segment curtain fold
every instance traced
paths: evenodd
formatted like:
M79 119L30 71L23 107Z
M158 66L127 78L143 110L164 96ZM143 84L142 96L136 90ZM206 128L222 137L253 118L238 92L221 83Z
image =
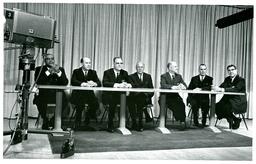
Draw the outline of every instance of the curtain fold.
M160 83L160 75L166 72L166 63L172 60L177 62L179 67L179 72L183 77L186 83L189 84L191 77L198 74L198 65L204 62L208 68L208 74L214 78L213 84L219 85L227 75L226 66L230 64L237 65L239 74L245 78L246 82L249 102L248 107L247 117L252 119L252 65L252 36L253 22L250 20L222 29L215 28L216 21L221 18L242 11L234 7L228 7L212 5L154 5L142 4L138 5L126 4L79 4L49 3L4 3L4 7L9 8L19 8L26 11L55 18L57 23L56 35L60 43L56 43L53 49L48 51L54 54L57 63L64 67L69 80L74 69L80 67L80 61L81 57L86 56L92 59L92 66L97 72L101 81L105 70L112 67L112 59L116 56L121 56L124 61L124 67L130 74L135 72L135 65L137 61L143 61L145 64L145 71L152 75L154 86L159 89ZM4 51L4 90L13 90L16 84L21 82L22 71L18 71L18 57L21 50L12 50L8 51ZM4 117L8 117L16 95L4 93ZM33 95L31 95L29 115L34 116L38 114L36 108L32 103ZM157 115L159 111L159 107L157 103L158 95L154 95L155 113ZM41 51L39 51L36 65L39 66L42 62ZM5 42L4 47L17 46ZM32 70L31 75L31 83L33 83L34 72Z

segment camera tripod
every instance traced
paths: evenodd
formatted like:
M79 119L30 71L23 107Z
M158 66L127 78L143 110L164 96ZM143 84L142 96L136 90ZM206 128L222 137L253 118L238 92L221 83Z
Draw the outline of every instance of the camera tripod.
M19 70L23 70L22 85L17 85L15 90L19 95L18 100L19 98L18 103L21 103L19 116L18 114L17 119L17 123L15 129L10 131L4 131L3 135L11 135L11 141L4 154L8 151L9 146L12 145L20 143L24 140L28 140L28 133L47 134L53 134L55 133L65 135L63 134L68 134L69 138L64 141L62 148L61 158L65 158L74 154L74 140L73 138L71 128L67 131L62 131L40 130L32 130L28 129L28 117L29 99L30 93L33 93L30 88L34 88L35 84L31 87L30 82L30 71L34 70L35 68L34 51L35 47L28 47L24 44L22 48L21 54L19 57ZM47 49L42 49L44 55L45 54L47 53Z

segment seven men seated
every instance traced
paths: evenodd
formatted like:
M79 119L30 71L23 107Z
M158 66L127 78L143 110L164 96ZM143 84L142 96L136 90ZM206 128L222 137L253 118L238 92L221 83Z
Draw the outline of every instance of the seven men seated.
M178 72L178 67L176 62L172 61L167 64L167 72L161 75L160 83L161 89L182 90L190 89L195 91L208 90L212 90L220 92L238 92L245 93L245 80L237 74L237 68L233 65L227 66L228 76L220 86L212 86L213 77L206 75L207 68L205 64L199 64L199 75L192 77L188 88L182 77ZM129 76L127 71L123 70L123 61L121 57L115 57L113 60L113 68L104 71L102 83L103 87L124 88L154 88L151 75L144 72L145 65L141 62L137 62L136 67L136 72ZM247 103L245 95L224 95L222 99L216 104L216 111L217 119L226 118L229 123L231 129L235 129L239 128L241 120L234 115L246 112ZM96 119L96 111L99 107L99 102L93 90L72 90L71 103L75 105L76 114L75 119L75 130L81 126L81 120L82 112L87 104L88 108L85 114L85 124L88 125L91 119ZM143 111L147 122L152 120L145 108L148 104L152 104L152 99L154 92L147 93L143 92L131 92L127 99L129 109L132 121L132 130L143 131ZM46 65L36 68L35 75L36 84L41 85L67 85L68 81L63 68L56 65L52 54L46 54L44 60ZM71 81L71 86L92 87L99 87L102 86L95 70L91 70L91 60L84 56L81 60L82 66L73 71ZM39 94L35 95L34 102L37 106L40 115L43 119L42 129L48 129L53 126L54 120L47 118L46 112L48 104L56 104L56 91L51 89L39 89ZM198 111L201 107L202 115L202 126L205 127L207 115L209 111L209 94L189 93L187 100L188 104L191 105L193 115L194 125L199 127L198 116ZM185 105L181 96L177 93L159 93L166 94L166 105L168 109L172 110L175 120L180 122L182 131L186 128L186 121ZM103 99L109 104L108 119L108 132L114 132L114 124L113 120L117 106L120 102L120 92L110 91L103 91Z

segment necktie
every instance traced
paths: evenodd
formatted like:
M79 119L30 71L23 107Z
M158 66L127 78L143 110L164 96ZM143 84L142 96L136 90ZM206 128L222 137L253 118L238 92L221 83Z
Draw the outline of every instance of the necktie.
M171 74L171 79L173 80L174 79L174 75Z
M204 80L204 76L200 76L200 81L203 81Z
M141 82L143 81L142 74L139 74L139 78Z
M85 71L84 74L85 77L87 77L88 73L88 71Z
M118 80L119 75L120 77L120 72L119 74L118 72L116 77Z

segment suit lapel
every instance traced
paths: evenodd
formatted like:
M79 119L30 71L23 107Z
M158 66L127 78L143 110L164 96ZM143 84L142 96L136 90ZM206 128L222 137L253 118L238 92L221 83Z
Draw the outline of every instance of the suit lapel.
M111 71L112 80L113 78L115 82L117 80L115 74L113 67L111 70ZM121 76L121 72L120 70L120 75L118 76Z
M48 69L46 65L44 65L42 71L43 72L47 71Z
M231 79L230 78L230 83L233 84L237 82L239 78L239 75L236 75L236 76L233 81L233 83Z
M196 78L197 81L200 82L201 82L200 77L200 75L197 75Z
M79 70L79 75L77 76L81 77L82 81L86 81L86 78L82 69L82 66Z
M166 75L168 83L171 83L173 79L171 77L169 73L167 71Z

